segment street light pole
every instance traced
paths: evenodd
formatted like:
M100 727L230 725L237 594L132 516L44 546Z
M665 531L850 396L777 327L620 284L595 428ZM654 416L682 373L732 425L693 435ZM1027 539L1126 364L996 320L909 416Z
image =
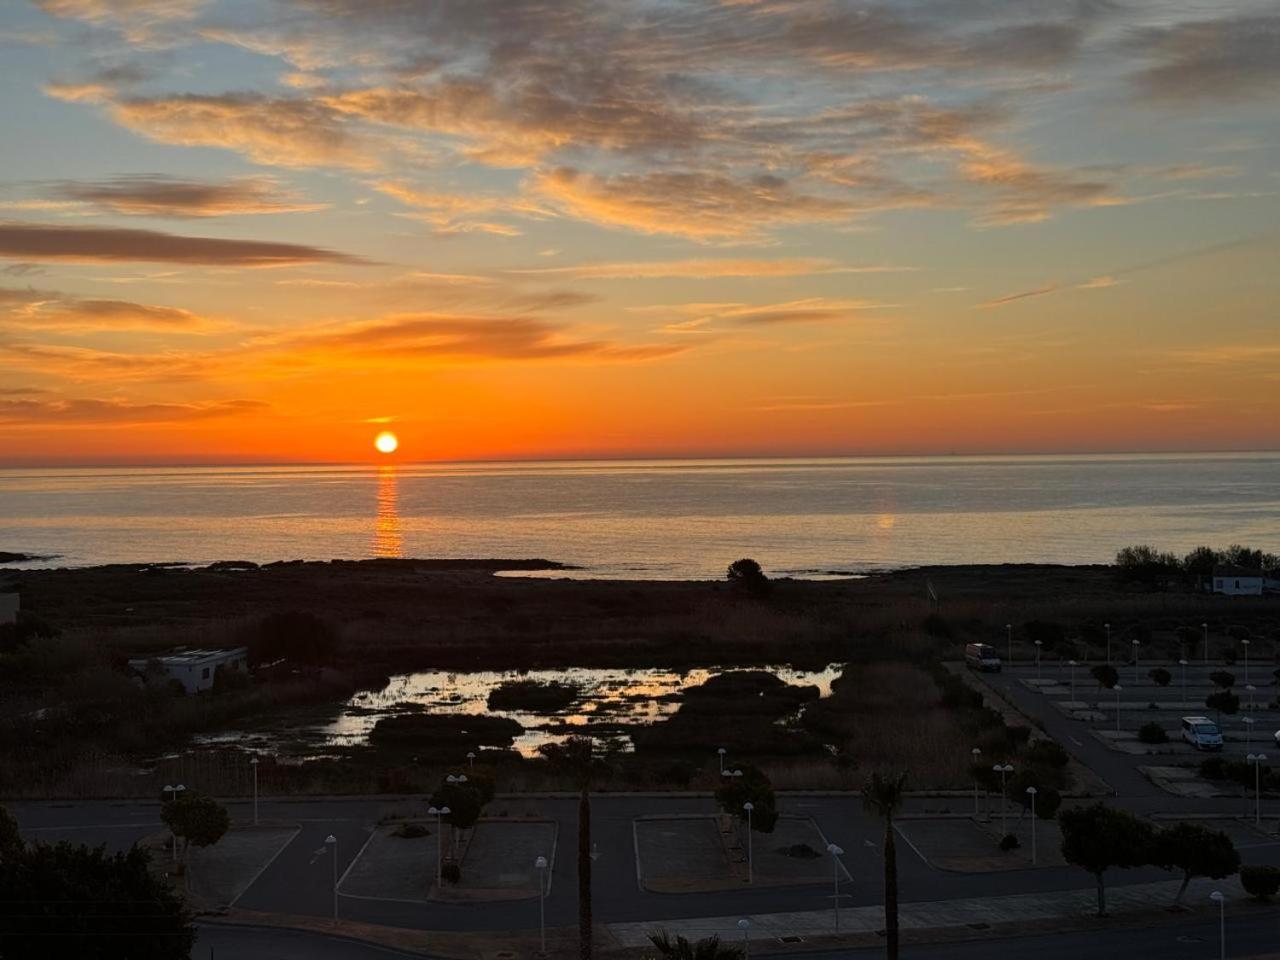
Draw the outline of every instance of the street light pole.
M1136 687L1139 682L1139 642L1136 638L1131 641L1133 650L1134 666L1134 683Z
M1036 821L1036 801L1037 789L1033 786L1028 786L1025 791L1030 798L1031 822L1032 860L1034 867L1038 861L1037 852Z
M1106 633L1106 663L1110 665L1111 653L1111 625L1108 621L1104 626Z
M429 815L435 815L437 822L437 892L442 888L442 820L443 816L451 814L451 810L447 805L439 808L432 806L427 811Z
M845 851L833 842L828 844L827 849L833 858L833 888L834 922L835 929L838 934L839 928L839 858Z
M548 862L546 856L538 856L534 864L539 873L540 936L540 954L545 956L547 952L546 944L545 919L546 873Z
M162 791L169 793L171 801L176 802L179 793L184 792L187 788L182 783L175 785L166 785ZM171 832L172 842L172 848L171 857L173 862L176 863L178 859L177 851L176 834Z
M1002 836L1007 834L1007 796L1006 779L1008 774L1012 772L1014 768L1011 764L1000 764L998 763L993 766L993 772L999 773L1001 777L1001 830Z
M338 852L336 836L330 834L324 841L332 856L332 906L333 920L336 924L338 918Z
M1113 688L1116 695L1116 732L1119 733L1121 729L1120 712L1120 695L1122 688L1118 683Z
M1226 960L1225 935L1225 896L1219 891L1215 890L1210 895L1210 899L1218 904L1220 909L1220 960Z
M1011 667L1013 664L1012 628L1011 623L1006 623L1008 651L1008 658Z
M473 751L469 751L466 755L468 762L468 767L470 771L474 771L474 761L476 758L476 753Z
M974 747L971 751L974 767L973 773L974 789L974 815L975 821L979 816L979 785L977 773L977 765L981 756L982 752L980 748Z
M1204 663L1207 664L1209 659L1209 645L1208 626L1207 622L1202 623L1203 639L1203 648L1204 646L1203 659Z
M724 758L726 754L726 748L720 746L717 750L719 761L719 770L722 776L724 772Z
M1041 680L1041 652L1043 641L1039 639L1034 641L1036 652L1036 662L1037 680Z
M1074 703L1074 678L1075 668L1077 665L1077 661L1073 659L1069 660L1070 676L1070 697L1069 702Z
M1183 699L1183 705L1185 709L1187 703L1186 674L1186 670L1188 663L1187 659L1183 658L1178 661L1181 667L1181 676Z
M1255 768L1255 826L1260 826L1260 771L1261 763L1266 760L1266 755L1262 753L1255 754L1251 753L1247 756L1247 761L1253 763Z
M749 960L750 955L749 936L750 921L746 918L742 918L737 923L738 928L742 930L743 938L743 952L744 960Z
M258 799L259 795L258 788L258 768L259 760L256 756L250 760L253 776L253 822L256 827L259 823L259 812Z
M1243 717L1241 721L1245 726L1246 732L1246 749L1247 751L1251 749L1251 733L1253 724L1256 722L1254 718L1250 717Z
M1243 649L1243 677L1246 684L1249 682L1249 660L1248 658L1250 642L1249 638L1242 638L1240 642Z
M749 801L744 804L743 808L747 815L748 830L747 835L748 871L748 883L753 885L753 854L752 831L752 814L754 807L753 803Z

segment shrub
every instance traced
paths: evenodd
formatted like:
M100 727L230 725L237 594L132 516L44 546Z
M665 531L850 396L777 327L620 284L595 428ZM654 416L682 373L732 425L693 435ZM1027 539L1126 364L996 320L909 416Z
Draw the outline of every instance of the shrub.
M1220 714L1234 715L1238 710L1240 701L1238 696L1228 690L1223 690L1208 695L1205 700L1206 707Z
M1158 687L1165 687L1169 685L1172 679L1172 674L1166 668L1155 668L1148 672L1149 677Z
M1019 848L1020 844L1016 836L1011 833L1003 835L998 844L999 848L1002 852L1007 852Z
M392 835L398 838L407 839L417 839L431 835L431 830L424 824L412 822L406 822L399 825Z
M580 692L578 686L555 681L518 680L503 682L491 690L487 699L487 706L493 710L509 710L554 711L568 708L578 697Z
M784 856L799 859L816 859L822 857L821 853L806 843L800 843L784 847L779 849L779 853Z
M1211 673L1209 676L1210 681L1217 687L1225 690L1233 687L1236 679L1233 673L1226 671L1219 670Z
M1138 737L1139 741L1145 744L1159 744L1168 742L1168 737L1164 729L1159 723L1153 721L1145 724L1138 730Z
M1202 760L1199 766L1199 776L1208 780L1221 780L1226 778L1226 761L1220 755Z
M1259 900L1266 901L1280 891L1280 867L1269 865L1250 865L1240 868L1240 881L1245 891Z
M1034 765L1045 765L1055 768L1063 768L1068 764L1070 757L1066 750L1054 740L1041 739L1030 745L1023 755L1024 762Z
M1090 674L1098 683L1100 687L1108 689L1113 689L1119 681L1119 674L1115 667L1108 664L1099 664L1091 668Z
M462 878L460 866L457 862L450 861L441 865L440 872L443 882L453 885L458 884Z
M769 592L771 584L758 562L749 558L744 558L735 561L728 566L726 576L731 584L743 588L752 595L763 595Z

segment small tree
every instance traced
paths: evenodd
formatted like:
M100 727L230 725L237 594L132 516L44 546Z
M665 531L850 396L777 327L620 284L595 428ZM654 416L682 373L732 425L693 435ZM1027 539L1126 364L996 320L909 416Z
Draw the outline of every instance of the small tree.
M591 960L593 952L593 923L590 791L593 781L604 766L594 757L594 744L589 736L572 736L563 742L543 745L539 750L553 768L572 777L579 789L578 818L578 856L577 860L579 960Z
M1213 879L1222 879L1233 874L1239 869L1240 857L1226 833L1211 830L1199 824L1179 823L1159 831L1155 836L1152 848L1152 862L1163 869L1183 871L1183 880L1172 903L1176 907L1180 906L1183 895L1193 877L1207 877Z
M1211 682L1218 688L1226 690L1231 688L1235 685L1236 678L1234 674L1228 671L1217 670L1210 673L1209 678Z
M1165 730L1158 722L1150 721L1143 725L1138 732L1138 738L1141 743L1152 745L1166 743L1169 739Z
M883 777L878 773L873 773L863 789L863 805L866 811L883 818L885 831L883 851L884 871L884 909L886 937L886 955L889 960L897 960L899 947L898 886L893 817L900 809L905 798L906 774L900 774L895 777Z
M722 943L717 935L694 942L678 934L673 940L664 929L649 934L648 938L660 956L666 960L736 960L744 955L740 948Z
M1216 711L1217 717L1220 723L1222 714L1233 715L1238 711L1240 701L1238 696L1228 690L1221 690L1207 696L1205 700L1206 707Z
M1161 667L1157 667L1149 671L1148 676L1158 687L1167 687L1170 683L1172 679L1172 675L1169 670Z
M1250 865L1240 868L1240 878L1242 886L1247 893L1261 901L1266 901L1280 891L1280 867L1269 865Z
M1036 786L1037 792L1034 803L1036 819L1049 820L1055 819L1062 802L1061 794L1052 787L1026 783L1021 781L1015 775L1013 791L1013 799L1026 811L1030 811L1032 806L1031 797L1026 791L1026 786Z
M726 576L730 583L742 587L754 595L761 595L768 592L771 585L758 562L749 558L744 558L735 561L728 566Z
M230 827L230 819L226 808L210 797L196 794L182 796L166 803L162 809L162 820L174 835L183 841L182 859L185 863L190 846L205 847L216 844Z
M17 856L23 851L25 845L21 837L16 819L12 815L6 808L0 806L0 865Z
M1099 804L1063 810L1058 816L1062 834L1062 853L1067 862L1077 865L1094 875L1096 881L1098 917L1106 917L1104 874L1110 868L1133 868L1149 863L1153 828L1146 822L1127 812Z
M430 805L438 808L449 807L450 813L442 818L443 822L447 823L455 829L465 830L475 825L482 813L484 804L480 790L468 782L460 783L443 781L429 799Z
M1108 664L1099 664L1091 668L1090 673L1092 677L1096 680L1100 688L1113 689L1119 681L1119 674L1115 667Z
M722 810L733 816L745 819L744 806L748 801L752 803L751 825L754 832L773 833L778 817L776 796L768 776L753 765L746 764L740 767L742 777L733 776L723 777L715 792L715 797Z

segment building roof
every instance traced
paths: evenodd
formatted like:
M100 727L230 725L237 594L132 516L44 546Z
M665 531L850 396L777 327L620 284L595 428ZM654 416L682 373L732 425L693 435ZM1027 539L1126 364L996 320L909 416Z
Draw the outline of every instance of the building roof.
M212 660L223 660L238 656L247 654L247 647L241 647L232 648L200 648L188 649L182 648L154 656L130 658L130 663L144 663L154 660L167 666L196 665Z

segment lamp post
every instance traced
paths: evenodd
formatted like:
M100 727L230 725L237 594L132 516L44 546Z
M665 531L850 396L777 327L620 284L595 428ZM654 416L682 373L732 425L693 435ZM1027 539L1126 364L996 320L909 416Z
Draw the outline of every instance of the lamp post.
M1001 780L1001 831L1002 835L1007 834L1006 780L1009 773L1013 772L1014 768L1011 764L1003 764L997 763L992 768L993 772L999 773Z
M1111 653L1111 625L1108 621L1104 626L1106 633L1106 663L1110 665Z
M1246 684L1249 682L1249 660L1248 658L1250 642L1249 638L1242 638L1240 642L1243 649L1243 677Z
M1136 638L1132 640L1134 668L1134 681L1135 687L1139 682L1139 642Z
M738 928L742 931L743 939L743 952L744 960L749 960L750 953L749 938L749 933L750 921L746 918L742 918L737 923Z
M980 748L974 747L971 751L974 767L973 775L974 787L974 818L977 819L979 815L979 784L977 774L977 764L979 763L982 752Z
M330 834L324 841L332 857L332 908L333 920L336 924L338 918L338 852L336 836Z
M839 871L840 867L839 858L845 851L833 842L828 844L827 851L833 856L833 888L834 922L835 930L839 932Z
M748 826L747 837L748 869L748 883L753 885L753 853L752 830L752 812L755 806L749 801L743 804L743 809L746 813Z
M1041 680L1041 652L1043 641L1037 638L1034 642L1036 650L1036 662L1037 680Z
M1247 755L1247 761L1253 763L1255 768L1255 826L1260 826L1260 773L1261 763L1267 759L1266 755L1262 753L1255 754L1251 753Z
M1220 909L1220 960L1225 960L1226 956L1225 943L1225 896L1219 891L1215 890L1210 895L1210 899L1218 904Z
M1122 688L1118 683L1113 688L1116 695L1116 732L1119 733L1121 728L1120 713L1120 696Z
M1246 750L1251 749L1251 733L1253 724L1256 722L1254 718L1250 717L1242 717L1241 722L1245 725L1246 733Z
M469 751L466 755L468 762L468 769L472 772L474 769L474 761L476 758L476 753L473 751Z
M739 768L734 770L722 770L722 776L728 778L739 778L743 776L743 771Z
M1006 623L1008 654L1009 662L1012 667L1013 664L1012 628L1011 623Z
M259 823L259 808L258 801L259 797L258 776L258 771L259 759L253 756L250 761L253 777L253 822L256 827Z
M540 954L545 956L547 952L546 946L545 923L546 870L548 866L548 862L546 856L538 856L535 861L535 866L539 873L539 896L540 918Z
M1247 683L1245 688L1249 695L1249 709L1251 712L1255 710L1255 701L1254 696L1256 692L1256 687L1252 684Z
M1186 670L1188 663L1187 659L1182 658L1178 661L1181 667L1181 678L1184 709L1187 702L1186 675Z
M1209 645L1208 626L1207 622L1201 623L1203 635L1203 660L1206 665L1209 659Z
M719 761L719 770L722 775L724 772L724 758L726 754L726 748L720 746L717 750Z
M166 785L163 789L163 791L170 794L170 801L176 801L179 794L187 789L182 783L175 785ZM172 841L172 860L175 864L178 858L177 855L176 834L171 833Z
M436 807L432 806L427 811L429 815L435 815L437 822L437 891L442 887L442 817L451 814L451 810L448 806Z
M1070 676L1070 695L1069 702L1074 704L1074 695L1075 683L1074 676L1077 663L1078 662L1074 659L1069 660Z
M1036 801L1037 789L1033 786L1026 787L1026 792L1030 799L1031 821L1032 859L1033 865L1037 865L1036 811Z
M465 774L460 774L456 775L450 774L446 776L446 782L450 784L463 784L469 780Z

